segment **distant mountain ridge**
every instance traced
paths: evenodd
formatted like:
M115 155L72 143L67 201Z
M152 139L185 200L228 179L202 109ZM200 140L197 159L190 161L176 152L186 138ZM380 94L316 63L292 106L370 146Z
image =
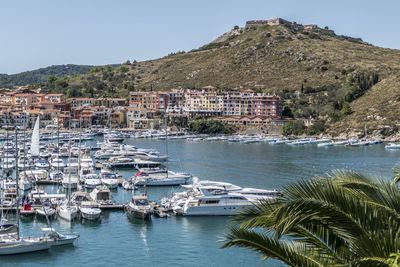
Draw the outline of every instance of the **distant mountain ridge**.
M29 84L46 84L48 76L53 75L57 77L63 77L64 75L71 76L80 74L84 74L90 71L93 66L89 65L83 65L68 64L64 65L54 65L47 67L29 71L9 75L7 74L0 74L0 87L11 88L17 86L21 86Z

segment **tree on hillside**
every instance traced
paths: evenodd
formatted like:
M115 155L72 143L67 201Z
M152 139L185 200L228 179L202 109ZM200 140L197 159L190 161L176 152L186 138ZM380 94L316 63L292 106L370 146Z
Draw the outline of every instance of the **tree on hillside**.
M286 136L291 135L301 135L305 132L306 128L306 127L303 121L292 120L284 124L282 132L282 134Z
M51 76L48 76L47 82L47 86L50 88L54 88L55 86L55 82L58 78L54 75L49 75Z
M272 258L280 261L290 266L394 266L400 250L400 190L397 183L400 179L399 174L391 181L357 173L356 172L334 172L321 177L295 182L285 186L275 201L262 201L254 207L250 208L238 213L235 220L236 224L224 235L224 248L235 246L249 248L261 254L264 259Z
M292 111L289 106L284 106L283 110L282 111L282 117L287 118L294 118L294 116L292 112Z
M353 113L353 112L349 103L348 102L344 102L342 106L342 113L345 115L349 115Z
M233 128L232 127L221 122L216 120L194 120L189 123L189 129L190 131L202 134L230 134L234 132Z

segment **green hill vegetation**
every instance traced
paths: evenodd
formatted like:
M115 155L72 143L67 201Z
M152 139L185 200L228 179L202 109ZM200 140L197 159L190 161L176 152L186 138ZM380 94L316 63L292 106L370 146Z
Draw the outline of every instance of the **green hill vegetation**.
M73 76L79 74L84 74L90 71L94 67L87 65L78 65L69 64L65 65L55 65L44 68L41 68L36 70L28 71L10 75L6 74L0 74L0 87L7 88L12 88L17 86L21 86L31 84L45 84L49 76L61 77L66 76Z
M90 96L112 96L127 97L131 90L167 90L173 88L200 88L210 84L221 90L234 88L243 89L253 89L259 92L277 93L286 100L285 115L297 118L313 118L321 121L316 132L322 131L337 134L342 132L353 133L363 132L366 126L371 133L392 134L397 132L400 93L399 88L400 50L388 49L374 46L356 38L336 35L328 31L320 30L309 32L298 31L285 25L256 27L248 30L236 27L213 42L188 52L178 52L159 59L140 62L130 61L116 67L106 66L93 68L87 74L58 78L51 77L44 89L49 92L65 92L69 97Z

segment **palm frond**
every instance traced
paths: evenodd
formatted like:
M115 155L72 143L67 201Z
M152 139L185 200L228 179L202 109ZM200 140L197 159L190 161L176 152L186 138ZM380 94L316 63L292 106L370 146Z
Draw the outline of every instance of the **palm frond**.
M286 240L278 240L261 233L258 233L254 231L237 228L231 228L228 234L226 234L221 242L226 242L221 248L225 248L234 246L239 247L248 248L260 253L264 256L263 260L270 258L279 260L291 266L311 266L309 267L325 266L330 261L327 261L326 257L318 257L318 254L314 251L300 243ZM317 260L318 258L322 261L321 262Z

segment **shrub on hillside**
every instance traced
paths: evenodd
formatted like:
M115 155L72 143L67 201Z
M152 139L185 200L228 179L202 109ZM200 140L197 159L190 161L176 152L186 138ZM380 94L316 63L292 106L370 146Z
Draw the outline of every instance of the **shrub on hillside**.
M294 120L286 123L285 124L283 127L282 134L286 136L291 135L301 135L305 132L306 128L306 127L303 121L298 121Z
M234 128L230 126L223 123L219 121L213 120L194 120L189 123L189 129L190 131L202 134L230 134L234 132Z

